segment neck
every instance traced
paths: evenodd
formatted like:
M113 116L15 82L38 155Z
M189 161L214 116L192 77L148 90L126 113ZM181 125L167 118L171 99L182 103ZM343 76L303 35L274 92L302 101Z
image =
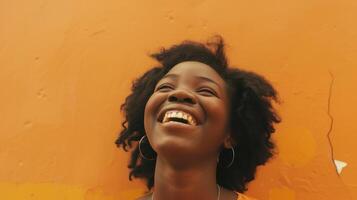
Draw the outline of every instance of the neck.
M205 163L188 165L188 163L184 166L177 167L177 166L158 156L157 158L155 172L155 183L154 188L155 200L161 200L165 199L176 200L183 200L181 199L190 200L204 199L207 200L217 200L217 195L216 170L217 164L215 158Z

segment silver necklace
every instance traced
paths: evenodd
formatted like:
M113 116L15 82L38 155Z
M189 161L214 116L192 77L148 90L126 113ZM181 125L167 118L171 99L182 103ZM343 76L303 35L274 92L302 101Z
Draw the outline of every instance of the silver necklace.
M218 193L217 200L221 199L220 198L220 187L217 183ZM151 200L154 200L154 194L153 192Z

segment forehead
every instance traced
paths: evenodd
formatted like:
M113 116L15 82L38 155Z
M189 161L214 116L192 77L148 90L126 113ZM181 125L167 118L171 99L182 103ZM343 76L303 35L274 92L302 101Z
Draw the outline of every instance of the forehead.
M200 62L194 61L187 61L179 63L172 68L167 74L175 74L181 77L202 77L209 78L223 87L225 86L225 82L220 76L213 68L206 64Z

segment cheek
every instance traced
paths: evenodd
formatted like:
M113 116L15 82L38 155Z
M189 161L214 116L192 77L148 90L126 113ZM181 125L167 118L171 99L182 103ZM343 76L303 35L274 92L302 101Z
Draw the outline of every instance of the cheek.
M159 107L161 103L161 99L164 99L158 95L154 93L149 99L146 104L144 114L144 127L147 134L149 134L151 133L152 125L153 127L155 120L156 122L156 117L159 110Z
M228 118L226 105L223 101L219 100L213 100L215 101L210 101L202 102L202 105L205 110L206 114L206 120L205 124L203 128L203 132L205 136L205 145L209 144L209 149L215 150L221 147L222 144L226 136Z
M225 102L220 100L213 100L211 101L206 101L204 107L206 111L207 117L207 124L210 128L211 129L218 133L216 134L223 134L226 129L227 124L228 120L227 110Z
M152 114L154 107L154 103L156 102L153 102L152 97L153 96L151 96L146 104L144 114L144 127L147 134L150 133L150 129L152 122L151 123L152 119L152 115L151 112Z

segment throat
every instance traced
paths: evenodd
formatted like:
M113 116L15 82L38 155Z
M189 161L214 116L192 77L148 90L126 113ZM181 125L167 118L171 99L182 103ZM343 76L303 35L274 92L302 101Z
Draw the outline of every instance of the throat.
M212 164L206 163L203 164L199 167L186 168L186 169L172 165L172 164L176 162L167 162L168 160L173 159L178 156L171 155L173 156L165 155L169 157L163 161L159 155L157 159L155 174L155 179L154 187L155 199L161 199L180 200L185 199L190 200L199 199L212 200L216 200L218 193L216 179L216 160L212 160ZM186 163L188 161L181 161Z

